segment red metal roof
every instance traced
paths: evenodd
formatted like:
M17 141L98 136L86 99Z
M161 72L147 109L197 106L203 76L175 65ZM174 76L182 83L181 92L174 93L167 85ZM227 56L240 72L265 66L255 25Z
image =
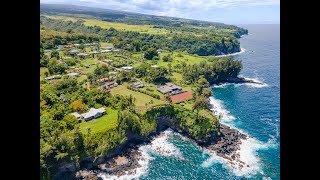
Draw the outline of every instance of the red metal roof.
M182 93L181 94L173 95L171 97L172 102L175 103L187 100L187 99L191 99L192 97L192 92L190 91Z

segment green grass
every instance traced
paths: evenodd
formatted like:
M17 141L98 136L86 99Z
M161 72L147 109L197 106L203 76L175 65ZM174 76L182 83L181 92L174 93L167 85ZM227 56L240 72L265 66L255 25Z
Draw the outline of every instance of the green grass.
M110 46L108 47L113 47L113 44L111 43L104 42L100 42L100 45L103 47Z
M128 84L123 84L111 90L111 94L113 95L117 94L129 96L131 94L134 98L135 96L136 101L136 103L135 101L136 106L145 106L145 104L150 102L152 100L154 102L153 105L165 104L166 102L156 99L148 95L138 92L132 91L126 88L126 85Z
M117 127L118 119L118 111L107 107L106 110L106 115L103 116L97 119L93 123L93 121L84 122L80 123L80 126L82 133L86 133L88 128L90 128L92 133L98 133L96 132L106 131L114 128Z
M96 65L94 64L98 63L98 61L92 58L88 58L83 60L82 59L81 64L86 65L86 64L89 65Z
M77 79L78 84L79 83L87 79L87 76L86 75L82 75L78 78Z
M118 30L123 31L134 31L142 33L155 34L166 34L170 32L165 29L161 28L154 28L150 25L134 25L122 23L114 22L108 22L97 19L94 19L85 17L79 18L63 16L53 15L46 15L46 17L57 20L70 21L76 22L78 20L84 20L84 22L83 24L87 26L99 26L102 28L108 29L112 27Z

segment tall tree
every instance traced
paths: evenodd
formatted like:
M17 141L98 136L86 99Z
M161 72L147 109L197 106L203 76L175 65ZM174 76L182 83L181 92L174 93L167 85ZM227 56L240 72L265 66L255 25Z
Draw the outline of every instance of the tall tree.
M209 109L210 105L208 99L203 96L196 96L195 102L193 104L193 108L192 106L193 111L196 110L196 120L198 120L199 111L203 109Z

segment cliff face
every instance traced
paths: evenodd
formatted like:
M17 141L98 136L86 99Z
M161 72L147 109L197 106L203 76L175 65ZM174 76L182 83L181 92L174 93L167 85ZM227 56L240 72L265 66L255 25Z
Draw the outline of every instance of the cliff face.
M66 179L72 179L76 177L76 173L79 169L82 170L94 170L99 169L99 165L105 163L112 158L116 156L121 154L125 154L129 153L130 149L134 149L140 144L146 143L150 143L152 138L168 128L170 128L175 131L191 139L195 140L197 144L202 145L208 145L218 137L218 132L213 132L209 138L204 138L202 139L198 137L197 138L193 137L192 133L190 133L190 128L185 125L181 127L180 122L175 116L174 106L170 105L169 106L165 106L155 110L154 111L156 115L156 121L157 125L155 129L146 136L142 136L129 130L126 131L127 136L127 140L123 144L119 144L114 150L105 154L105 156L96 159L92 156L81 159L80 164L80 168L76 167L75 163L62 164L55 174L55 179L62 179L66 177Z

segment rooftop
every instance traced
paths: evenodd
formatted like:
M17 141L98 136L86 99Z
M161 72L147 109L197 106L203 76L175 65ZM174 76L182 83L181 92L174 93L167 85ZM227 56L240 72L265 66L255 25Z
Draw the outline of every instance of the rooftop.
M102 107L98 109L92 108L90 108L88 112L81 115L85 118L86 119L90 117L94 116L98 113L104 113L105 111L106 110Z
M191 99L193 96L192 97L192 92L190 91L186 92L180 94L172 95L171 98L172 102L175 103L181 102L187 100L187 99Z
M79 73L68 73L70 74L66 74L69 76L79 76Z
M164 94L169 93L176 90L182 90L182 89L181 87L171 83L166 83L166 85L158 87L157 90L162 93Z

